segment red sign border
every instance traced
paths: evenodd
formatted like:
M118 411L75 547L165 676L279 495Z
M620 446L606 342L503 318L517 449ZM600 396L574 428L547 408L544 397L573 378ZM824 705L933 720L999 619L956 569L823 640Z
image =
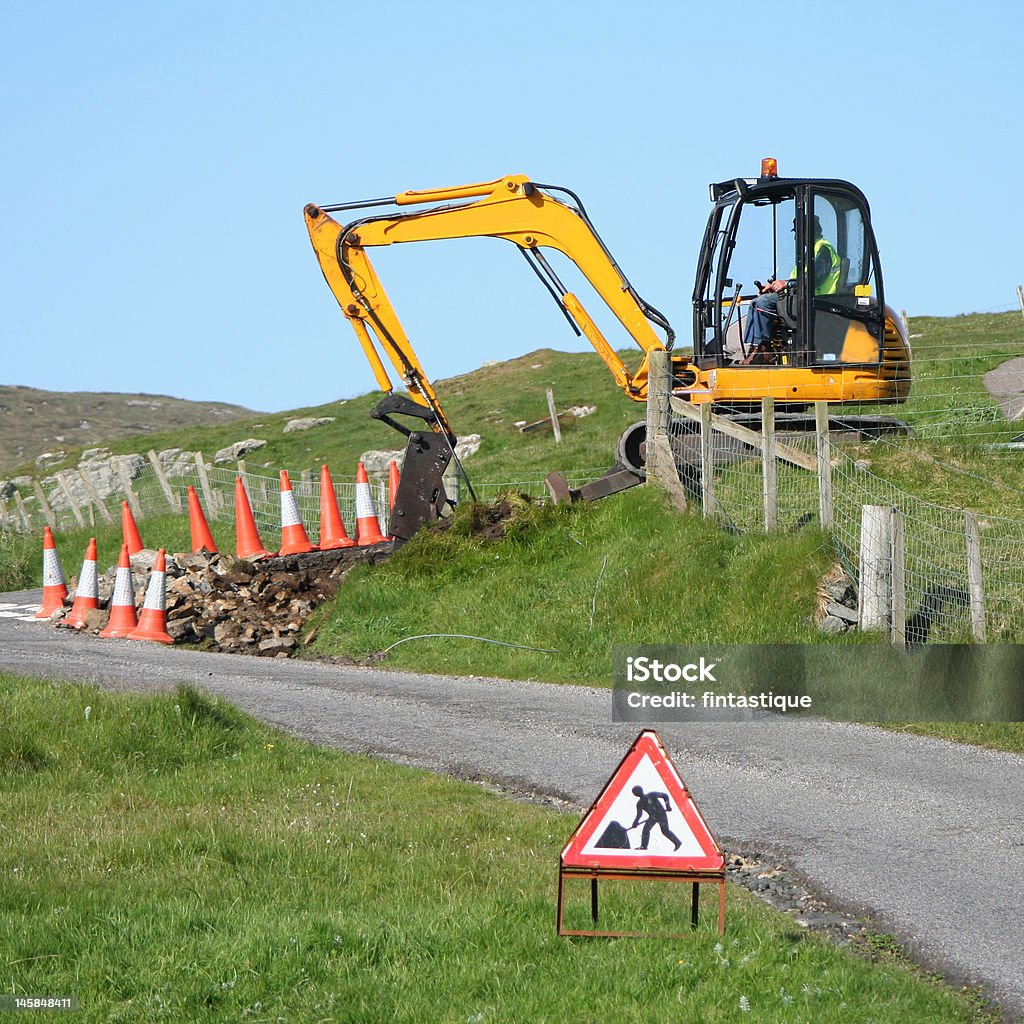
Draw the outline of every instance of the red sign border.
M696 806L690 793L656 731L643 730L578 825L561 853L561 866L573 868L588 868L629 871L720 872L724 871L724 854ZM650 758L676 808L681 811L686 822L703 851L703 856L684 858L633 851L640 856L631 858L582 852L645 755Z

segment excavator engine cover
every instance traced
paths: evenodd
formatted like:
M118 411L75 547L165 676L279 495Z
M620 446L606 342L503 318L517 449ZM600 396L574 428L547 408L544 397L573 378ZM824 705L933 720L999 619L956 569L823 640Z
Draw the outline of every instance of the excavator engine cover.
M443 476L453 456L451 447L444 435L426 431L410 433L391 518L391 532L397 543L403 543L411 538L424 523L432 522L440 518L448 504L443 482Z

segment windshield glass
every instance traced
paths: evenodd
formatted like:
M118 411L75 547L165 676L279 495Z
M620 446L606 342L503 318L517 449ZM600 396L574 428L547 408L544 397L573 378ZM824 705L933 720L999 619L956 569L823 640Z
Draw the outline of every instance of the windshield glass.
M732 280L731 290L739 284L742 296L754 296L757 291L757 280L763 284L774 278L789 278L797 265L794 225L795 202L791 197L770 203L747 203L738 208L739 221L735 236L735 245L729 261L727 276Z

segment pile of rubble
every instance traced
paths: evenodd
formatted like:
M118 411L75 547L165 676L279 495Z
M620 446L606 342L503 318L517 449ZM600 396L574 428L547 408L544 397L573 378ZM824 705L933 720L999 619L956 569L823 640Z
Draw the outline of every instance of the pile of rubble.
M856 582L842 567L837 565L825 575L819 584L815 620L822 631L834 634L841 634L857 628L858 620L858 596Z
M379 562L389 556L394 546L390 542L367 547L356 547L248 561L221 554L180 554L167 558L167 631L177 643L202 643L210 650L267 657L290 657L303 641L303 631L315 608L335 595L345 575L354 564ZM144 550L131 558L138 605L142 601L155 552ZM94 633L105 627L109 612L100 609L87 613L87 631ZM114 585L114 569L99 577L100 605L107 604Z

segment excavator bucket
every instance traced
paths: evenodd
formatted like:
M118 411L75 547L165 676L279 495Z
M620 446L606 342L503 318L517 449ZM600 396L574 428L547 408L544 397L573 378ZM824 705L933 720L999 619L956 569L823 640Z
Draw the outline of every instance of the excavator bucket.
M398 544L408 540L425 524L439 519L449 504L442 479L452 458L452 450L446 438L441 434L425 431L410 433L390 522L390 531Z

